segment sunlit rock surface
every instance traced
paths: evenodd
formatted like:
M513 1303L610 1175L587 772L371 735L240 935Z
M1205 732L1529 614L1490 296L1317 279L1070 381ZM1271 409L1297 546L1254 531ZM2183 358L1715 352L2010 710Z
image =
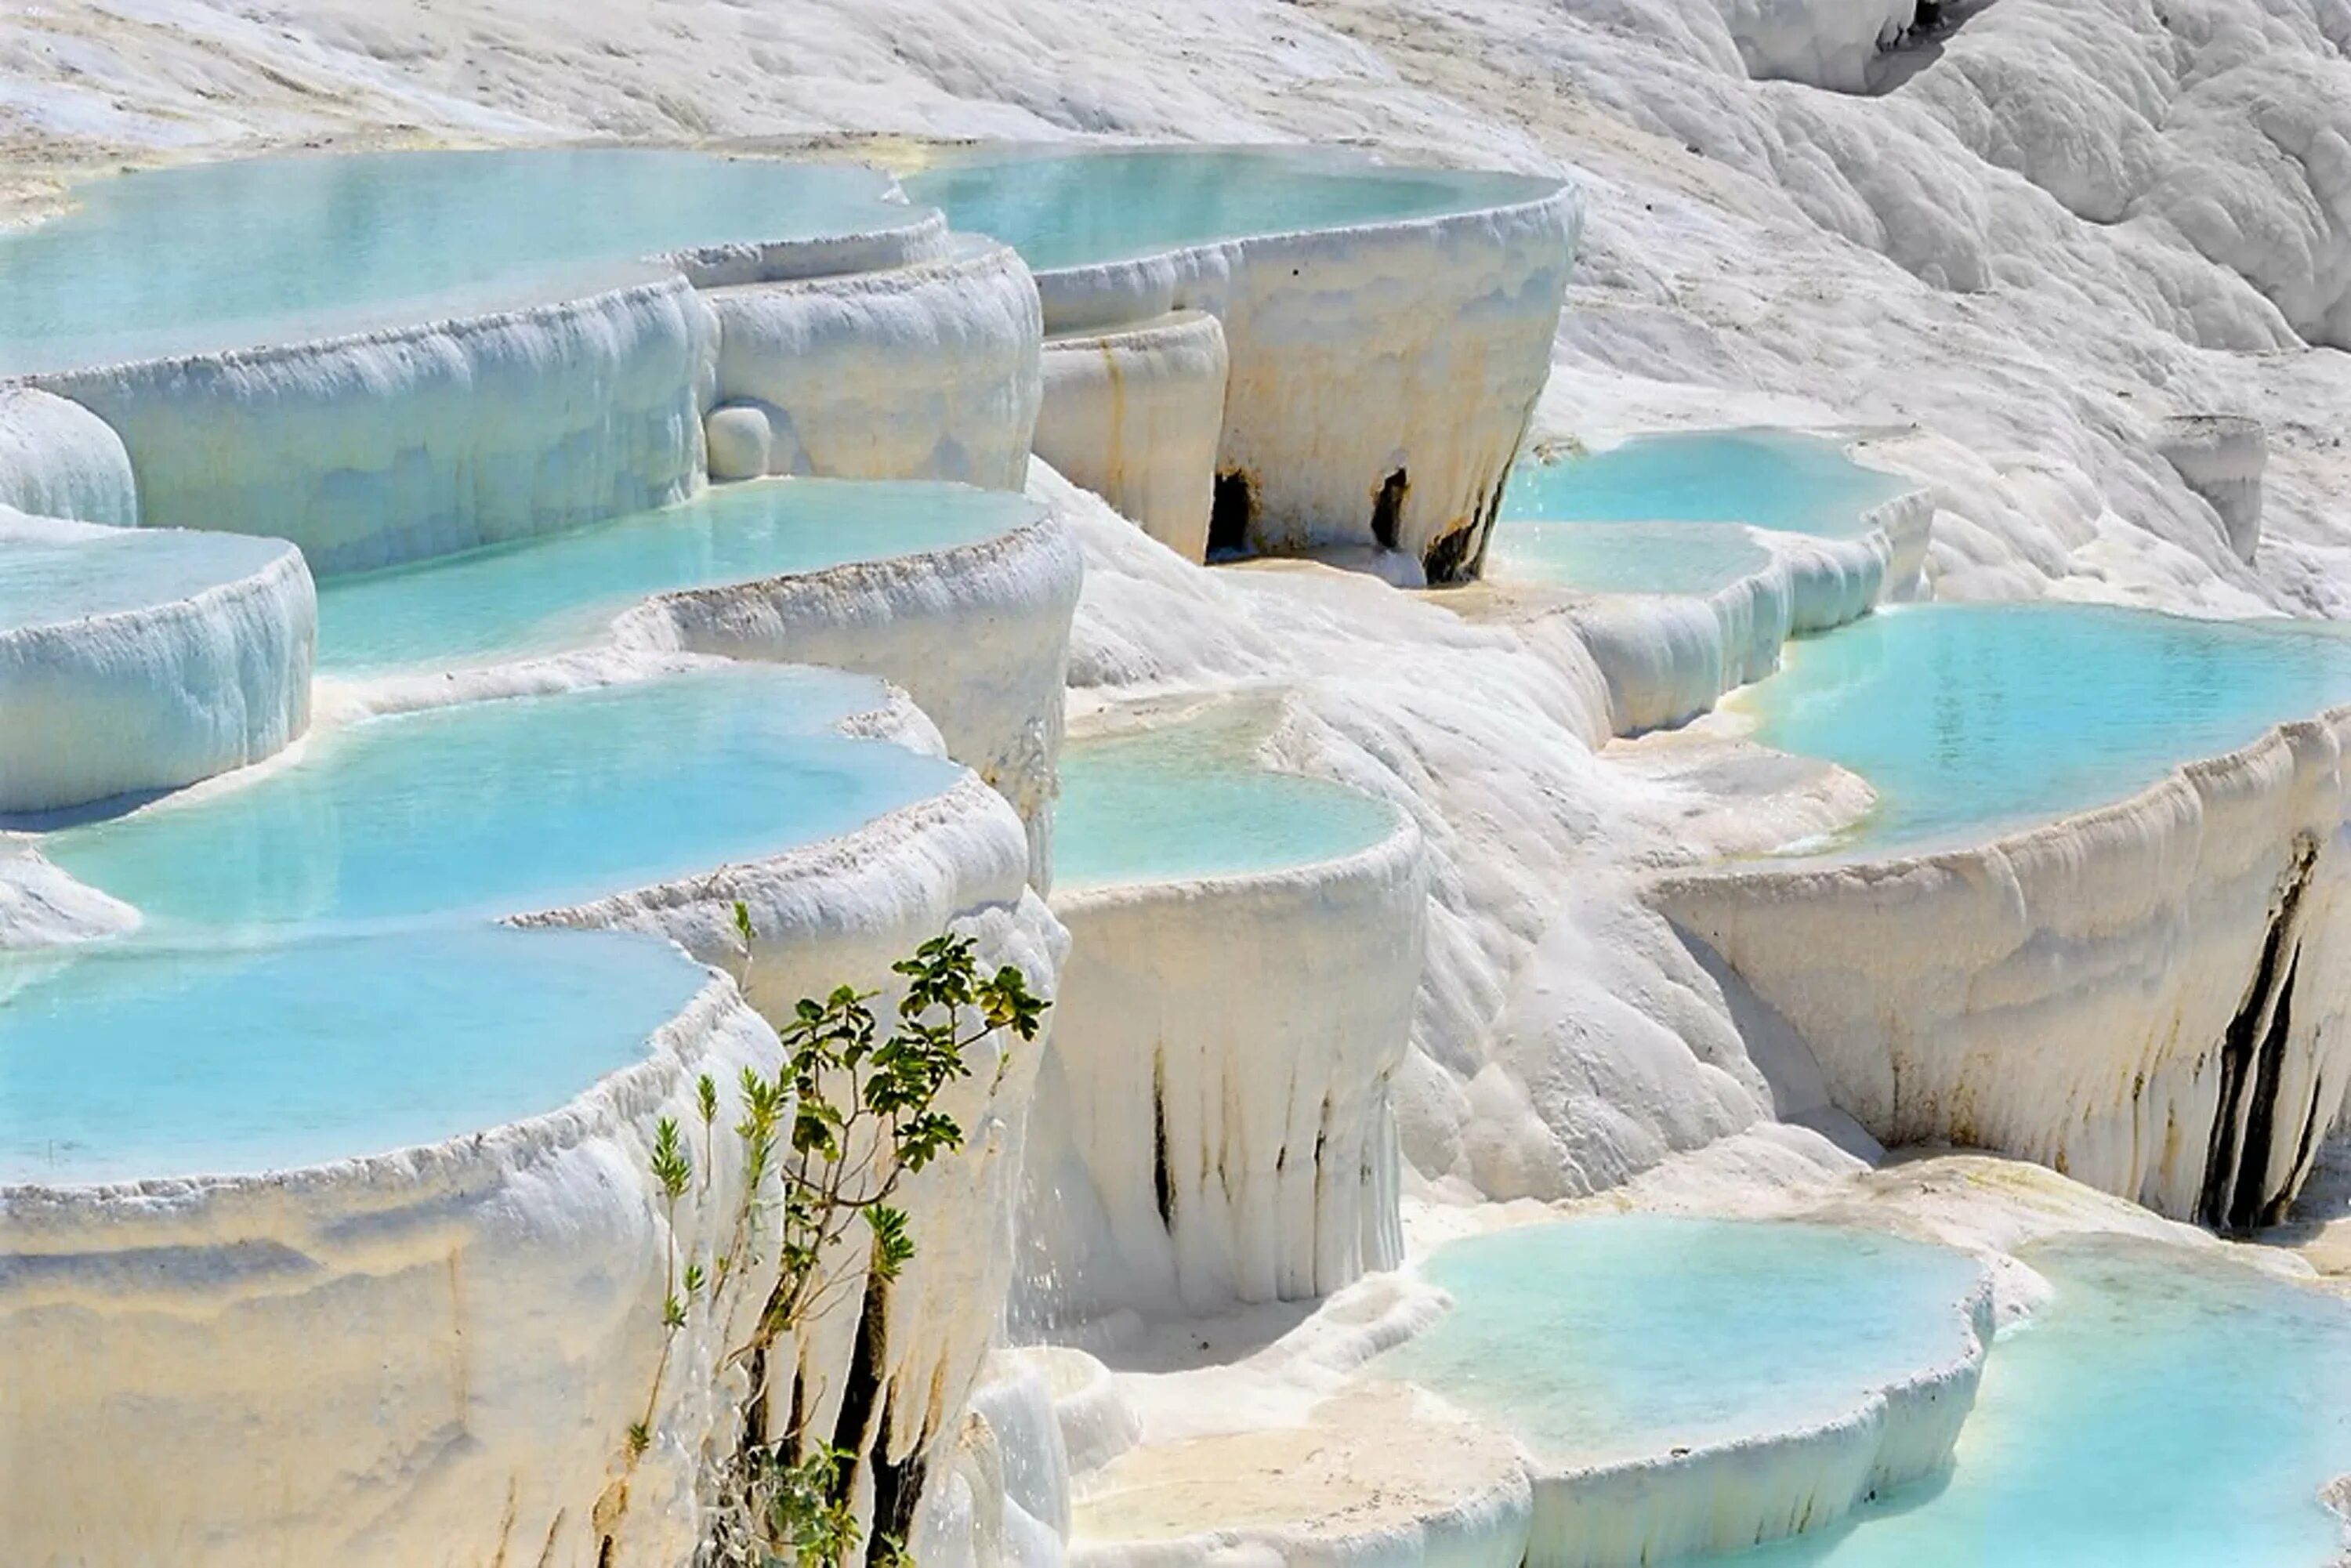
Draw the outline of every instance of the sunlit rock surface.
M1035 439L1035 451L1064 476L1101 495L1116 510L1187 560L1204 561L1208 545L1229 359L1221 324L1204 311L1180 311L1130 326L1075 330L1047 339L1043 348L1043 394Z
M114 796L178 787L269 757L299 737L308 723L317 612L313 586L299 552L281 541L191 532L152 532L29 517L0 506L0 812L20 814L83 805Z

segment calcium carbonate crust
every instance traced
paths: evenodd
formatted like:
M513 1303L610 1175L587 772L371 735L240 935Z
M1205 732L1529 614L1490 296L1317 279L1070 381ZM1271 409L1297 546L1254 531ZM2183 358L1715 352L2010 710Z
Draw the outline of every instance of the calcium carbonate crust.
M660 1346L661 1232L647 1159L653 1124L664 1114L695 1126L689 1071L730 1086L741 1066L772 1067L775 1035L752 1009L786 1019L798 997L845 982L889 986L888 965L951 923L976 937L984 964L1018 963L1040 992L1051 993L1067 936L1026 883L1028 840L1009 805L968 773L940 793L818 845L512 922L519 925L638 929L668 936L741 982L713 981L640 1062L547 1115L420 1149L267 1176L0 1192L0 1345L13 1364L59 1368L59 1381L12 1383L5 1429L47 1432L43 1463L12 1463L3 1502L11 1537L90 1563L488 1560L500 1553L593 1561L610 1536L616 1563L680 1562L700 1529L695 1487L708 1444L731 1441L741 1377L715 1375L724 1339L699 1321L673 1347L646 1457L629 1468L621 1438L643 1410ZM926 1246L889 1297L883 1385L870 1430L872 1450L903 1463L956 1417L1002 1312L1027 1103L1040 1049L989 1040L945 1106L967 1129L966 1146L912 1180L904 1199ZM792 1352L822 1401L841 1399L862 1312L854 1291ZM680 1210L681 1244L708 1257L724 1245L736 1156L718 1137L714 1184ZM120 1430L125 1402L89 1396L103 1365L135 1369L138 1410L185 1400L161 1433ZM936 750L930 722L895 693L842 728ZM127 1516L133 1524L93 1556L88 1521ZM303 1380L282 1375L287 1343L311 1346ZM254 1489L257 1433L275 1480ZM748 954L735 933L737 899L752 921ZM143 1458L127 1480L119 1456L134 1447ZM354 1460L353 1431L374 1444Z
M1401 1261L1400 1166L1388 1087L1408 1048L1426 928L1427 876L1419 829L1402 814L1380 842L1339 859L1275 870L1063 891L1052 903L1073 939L1057 1007L1053 1084L1038 1110L1039 1168L1060 1171L1051 1203L1030 1206L1028 1244L1043 1260L1053 1312L1081 1317L1127 1310L1213 1312L1237 1303L1315 1299Z
M1882 603L1915 596L1930 539L1934 507L1931 491L1917 490L1891 498L1865 515L1869 527L1859 538L1843 539L1750 528L1748 535L1772 556L1765 566L1705 595L1563 592L1489 583L1453 602L1471 618L1528 622L1556 614L1566 620L1604 681L1612 733L1621 737L1676 727L1710 710L1724 695L1777 671L1783 647L1792 637L1824 632L1857 620Z
M2241 750L2183 766L2131 799L1970 848L1856 862L1729 866L1654 878L1648 896L1688 936L1709 947L1812 1048L1834 1103L1887 1145L1947 1143L2011 1153L2174 1217L2236 1228L2272 1221L2301 1186L2327 1133L2342 1120L2351 1071L2351 794L2345 768L2351 706L2277 727Z
M934 210L908 206L905 224L861 233L826 235L786 241L737 243L695 247L664 254L658 260L678 270L698 289L850 275L938 260L949 255L954 242L943 215Z
M1043 324L1035 286L1019 256L1006 246L964 238L936 256L877 270L716 287L703 295L718 323L716 376L708 425L712 474L722 480L792 473L840 478L945 479L1005 490L1021 487L1040 393L1038 360Z
M1082 555L1066 522L1041 508L1034 521L992 538L918 555L845 564L812 572L661 596L621 617L615 632L622 647L820 665L875 675L902 686L937 725L951 756L975 770L1016 807L1029 831L1030 877L1040 888L1049 885L1051 808L1061 735L1070 635L1082 574Z
M1434 217L1247 237L1111 263L1040 272L1046 330L1057 334L1128 324L1193 308L1218 318L1228 344L1228 375L1217 467L1230 528L1260 551L1295 552L1316 547L1374 545L1412 555L1433 583L1475 576L1506 477L1550 369L1550 350L1583 214L1576 188L1561 183L1524 201Z
M1229 360L1222 326L1214 316L1195 309L1129 326L1077 331L1048 338L1042 347L1043 394L1033 443L1036 454L1069 480L1092 491L1176 553L1196 565L1207 559Z
M1957 1346L1813 1422L1620 1463L1577 1467L1544 1461L1499 1427L1414 1385L1359 1376L1313 1409L1302 1424L1136 1449L1111 1470L1073 1483L1081 1500L1109 1483L1134 1482L1154 1528L1131 1539L1087 1533L1106 1511L1081 1503L1070 1561L1094 1568L1207 1563L1255 1557L1332 1563L1434 1562L1466 1568L1623 1568L1741 1549L1832 1523L1878 1492L1925 1479L1948 1466L1975 1397L1994 1324L1994 1278L1985 1270L1949 1306L1962 1328Z
M135 608L0 629L0 812L34 813L185 785L273 756L304 733L309 719L309 680L317 633L316 596L300 552L279 544L253 570ZM136 543L139 536L95 525L22 516L0 507L0 550L14 545L65 546L110 538Z
M674 275L548 305L264 349L149 361L40 375L33 383L86 406L120 434L136 476L143 524L233 530L290 538L321 574L383 566L572 527L683 499L701 485L705 465L702 429L716 329L707 308L683 277Z
M133 471L120 440L105 423L78 404L28 386L0 383L0 507L35 515L123 527L135 527L140 519Z

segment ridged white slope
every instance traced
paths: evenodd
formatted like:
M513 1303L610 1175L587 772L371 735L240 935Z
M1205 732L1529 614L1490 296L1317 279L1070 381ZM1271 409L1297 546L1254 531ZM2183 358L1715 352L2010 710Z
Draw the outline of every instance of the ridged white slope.
M262 759L282 749L307 728L317 616L315 590L299 551L277 542L224 538L209 552L218 562L158 589L152 600L93 614L69 614L0 626L0 812L36 812L79 805L122 794L177 787ZM0 506L0 549L70 550L99 541L136 549L148 541L137 532L16 513ZM154 536L155 548L185 542L185 536Z
M718 321L717 369L710 425L712 473L722 479L790 473L844 478L956 480L995 489L1020 487L1040 398L1038 356L1042 327L1036 289L1026 267L1009 247L976 240L960 242L941 256L876 271L714 288L704 295Z
M1062 476L1102 497L1114 509L1186 559L1201 562L1207 551L1229 362L1223 330L1216 318L1199 311L1181 311L1132 326L1071 332L1049 339L1043 346L1043 400L1037 424L1034 450Z
M1662 878L1654 890L1659 908L1723 958L1813 1049L1835 1103L1886 1145L1946 1142L2020 1155L2171 1216L2236 1228L2272 1221L2304 1179L2351 1087L2351 807L2344 768L2351 710L2283 726L2240 752L2188 766L2129 800L1975 848L1853 863L1750 864Z
M1039 276L1048 331L1059 334L1148 319L1184 308L1216 315L1227 339L1228 371L1217 462L1233 541L1273 551L1374 544L1410 554L1435 582L1474 575L1507 473L1541 388L1582 220L1582 197L1564 184L1510 204L1435 217L1226 241L1134 260L1046 271Z
M292 539L319 573L382 566L580 524L683 499L704 481L701 412L715 329L707 310L683 277L674 276L542 307L264 350L126 364L42 376L37 383L91 409L120 435L136 474L145 526L228 529Z
M35 515L126 527L140 521L133 472L120 438L101 421L76 403L27 386L0 384L0 507Z
M1323 1295L1402 1260L1398 1159L1388 1084L1405 1055L1425 940L1426 880L1419 831L1405 820L1380 843L1339 860L1271 871L1070 890L1053 901L1073 940L1057 1009L1055 1043L1039 1112L1025 1227L1043 1273L1038 1315L1094 1316L1123 1309L1159 1315Z

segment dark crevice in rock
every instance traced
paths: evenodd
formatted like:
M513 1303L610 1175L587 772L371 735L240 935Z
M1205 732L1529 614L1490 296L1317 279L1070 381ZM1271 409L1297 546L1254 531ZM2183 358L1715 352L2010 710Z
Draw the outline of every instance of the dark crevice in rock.
M2268 1209L2270 1155L2276 1132L2276 1102L2283 1083L2299 954L2299 948L2288 965L2248 1090L2248 1114L2229 1222L2232 1230L2248 1231L2260 1223Z
M1410 483L1406 468L1399 467L1386 476L1374 497L1371 527L1375 542L1384 549L1393 550L1398 548L1402 511L1409 492Z
M1164 1056L1155 1056L1153 1088L1154 1177L1157 1210L1163 1226L1172 1236L1174 1206L1173 1184L1168 1160L1168 1145L1165 1107L1165 1072Z
M1234 470L1217 474L1214 485L1207 548L1210 556L1233 554L1246 550L1256 506L1253 483L1247 471Z
M1476 554L1482 532L1474 519L1460 524L1431 543L1422 559L1426 579L1431 586L1464 580L1468 574L1465 569Z
M2266 1199L2269 1151L2291 1018L2291 989L2299 955L2295 927L2300 901L2312 877L2316 846L2305 840L2298 844L2276 899L2254 977L2222 1038L2220 1059L2220 1080L2197 1210L2198 1221L2215 1229L2245 1224L2245 1216L2258 1216Z
M879 1427L878 1409L883 1396L881 1369L886 1327L886 1290L877 1281L869 1282L832 1439L835 1448L851 1455L864 1455Z

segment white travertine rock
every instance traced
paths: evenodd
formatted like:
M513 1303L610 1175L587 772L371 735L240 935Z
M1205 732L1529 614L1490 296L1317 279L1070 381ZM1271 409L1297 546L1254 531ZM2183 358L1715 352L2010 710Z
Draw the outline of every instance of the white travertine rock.
M1713 0L1750 76L1782 78L1845 92L1862 92L1869 87L1870 68L1881 50L1897 42L1917 18L1917 0Z
M772 434L764 472L846 478L960 480L992 488L1018 489L1023 481L1040 395L1038 357L1042 328L1036 286L1016 253L991 241L962 239L939 257L882 270L714 288L703 296L719 321L716 398L721 405L750 405L765 413Z
M1102 497L1113 508L1189 561L1203 562L1207 553L1229 362L1222 327L1214 316L1188 310L1132 326L1073 332L1046 340L1043 350L1043 395L1033 449L1062 476Z
M708 1446L730 1442L745 1379L718 1366L741 1330L695 1312L670 1349L643 1458L626 1464L627 1427L645 1416L662 1343L661 1216L646 1154L660 1116L692 1127L695 1073L730 1086L740 1066L773 1067L776 1039L749 1006L783 1018L798 996L845 982L887 988L889 964L954 920L988 964L1015 963L1049 992L1067 938L1025 883L1026 839L1007 803L970 777L833 841L522 921L524 925L627 927L668 935L741 976L743 991L719 976L653 1042L653 1055L546 1114L420 1149L261 1176L0 1192L0 1354L27 1373L0 1387L0 1430L46 1435L0 1472L0 1519L12 1552L93 1564L511 1560L671 1565L688 1556L702 1523L695 1485ZM1029 1089L1040 1051L991 1038L969 1054L974 1072L946 1096L967 1140L901 1189L922 1247L864 1335L872 1377L846 1443L857 1453L862 1500L957 1419L1001 1320ZM813 1417L830 1428L849 1385L865 1305L852 1289L795 1348ZM738 1170L731 1139L718 1138L712 1186L679 1206L681 1241L705 1259L723 1247ZM920 742L929 727L902 702L866 722ZM752 920L747 956L733 934L736 899ZM301 1347L302 1375L287 1376L287 1346Z
M37 812L81 805L122 794L178 787L267 758L301 736L308 723L318 609L312 581L299 551L279 541L206 538L203 563L166 574L149 591L110 600L95 613L73 610L0 625L0 812ZM112 565L127 572L139 553L184 545L189 538L28 516L0 507L0 549L70 552L102 544Z
M736 482L760 477L769 474L774 438L773 424L765 405L748 402L721 402L704 417L710 477L719 482Z
M1031 878L1040 889L1050 884L1050 816L1063 718L1063 683L1083 560L1065 522L1050 514L1006 536L922 555L854 563L763 581L663 595L621 616L616 637L625 648L824 665L878 676L904 687L943 733L948 753L977 771L1017 808L1029 833Z
M1728 692L1774 672L1789 638L1832 630L1866 614L1880 602L1906 597L1927 551L1932 518L1931 498L1924 491L1907 493L1875 509L1872 529L1857 539L1836 539L1753 530L1751 536L1772 554L1771 564L1706 596L1603 594L1571 596L1555 592L1466 591L1458 606L1473 618L1524 621L1555 613L1569 623L1605 682L1612 732L1625 737L1685 723L1709 709Z
M2303 1183L2351 1087L2351 805L2343 768L2351 709L2283 726L2242 751L2187 766L2128 800L1973 848L1858 863L1750 865L1662 877L1652 887L1658 908L1716 954L1812 1048L1834 1101L1886 1145L1947 1142L2016 1154L2170 1216L2241 1229L2274 1219Z
M119 437L99 418L76 403L31 387L0 384L0 507L35 515L126 527L136 526L140 520L132 468Z
M36 383L90 408L120 434L137 476L142 524L255 533L292 539L320 574L398 563L601 519L683 499L705 481L702 423L715 329L707 309L683 278L674 276L543 307L272 349L116 365L40 376Z
M711 246L668 253L658 259L680 271L698 290L879 271L943 259L951 254L957 243L939 212L908 206L902 225L868 233L823 235L779 241Z
M2189 486L2218 513L2227 542L2239 559L2251 563L2254 559L2261 537L2262 482L2267 457L2267 438L2260 421L2240 416L2189 415L2166 420L2160 428L2158 450Z
M1275 871L1066 891L1053 902L1073 941L1057 1009L1053 1058L1060 1078L1041 1097L1025 1228L1040 1249L1054 1312L1082 1317L1123 1310L1209 1312L1241 1302L1313 1299L1400 1261L1399 1166L1388 1085L1406 1052L1425 938L1428 893L1419 831L1403 820L1383 842L1341 860Z
M1057 335L1153 319L1186 308L1217 317L1228 351L1217 543L1291 553L1315 547L1375 545L1416 557L1433 583L1475 575L1507 475L1548 371L1549 351L1583 216L1580 193L1566 184L1511 204L1428 218L1219 242L1130 260L1040 273L1046 328Z

